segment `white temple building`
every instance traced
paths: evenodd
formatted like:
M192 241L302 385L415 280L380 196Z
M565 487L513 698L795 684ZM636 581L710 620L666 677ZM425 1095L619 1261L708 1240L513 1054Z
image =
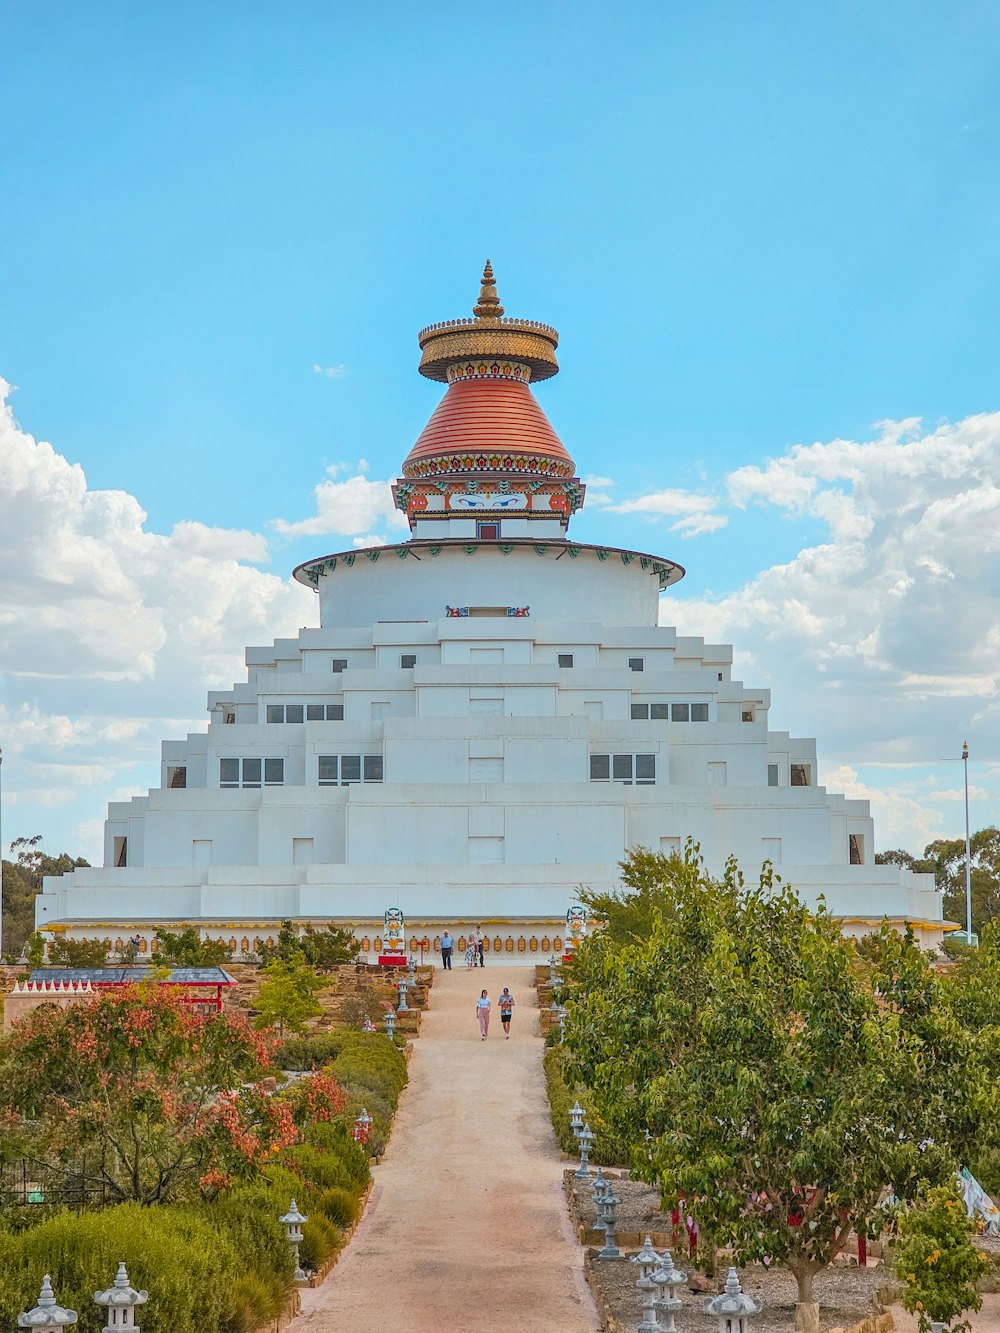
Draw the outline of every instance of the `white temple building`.
M535 399L530 385L557 374L555 329L505 317L488 264L473 318L433 325L419 334L422 374L449 386L404 464L393 495L412 528L409 541L311 559L294 572L318 597L320 627L246 652L247 680L208 697L208 730L163 743L160 787L108 809L103 866L47 880L35 908L38 928L113 941L139 935L144 953L156 929L195 925L242 954L276 933L279 922L351 924L368 950L378 950L385 908L402 908L412 943L481 922L493 949L547 953L565 931L565 914L581 887L613 888L622 856L636 845L670 853L694 837L714 873L732 852L753 879L765 859L810 903L822 897L848 933L864 934L884 920L911 924L928 947L942 937L941 905L931 877L876 863L870 807L818 786L816 742L769 729L770 692L732 678L732 648L682 636L661 621L661 596L685 575L680 565L655 555L573 542L567 529L585 494L574 464Z

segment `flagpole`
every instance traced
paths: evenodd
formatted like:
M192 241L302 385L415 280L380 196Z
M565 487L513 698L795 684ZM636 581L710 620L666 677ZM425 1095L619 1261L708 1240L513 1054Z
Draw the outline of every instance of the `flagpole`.
M972 944L971 868L970 837L968 771L969 748L967 742L963 742L962 755L964 775L965 829L965 878L966 900L966 940L968 944Z

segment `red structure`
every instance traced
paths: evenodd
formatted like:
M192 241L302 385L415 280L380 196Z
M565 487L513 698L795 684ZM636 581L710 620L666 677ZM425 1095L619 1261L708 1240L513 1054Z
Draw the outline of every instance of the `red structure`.
M47 968L34 970L30 975L28 985L35 990L54 983L82 985L89 982L95 992L118 989L124 986L146 982L179 987L183 1002L204 1012L221 1012L223 1007L223 991L237 984L234 978L221 967L183 967L171 968L165 977L162 969L149 966L106 968Z

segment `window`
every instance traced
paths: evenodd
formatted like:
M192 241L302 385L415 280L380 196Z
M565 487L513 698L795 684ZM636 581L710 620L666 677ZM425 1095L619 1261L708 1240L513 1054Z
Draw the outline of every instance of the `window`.
M344 704L306 704L306 721L344 721Z
M401 669L411 669L415 667L417 658L415 654L403 653L400 657L400 665Z
M849 864L854 865L864 865L864 840L863 835L855 834L849 834Z
M128 865L127 856L127 843L128 841L126 836L114 836L113 841L113 863L115 867L124 867Z
M710 786L723 787L727 785L727 763L724 761L709 761L707 765L708 775L708 783Z
M220 788L260 788L262 783L267 786L284 785L284 758L268 758L264 760L258 757L232 758L220 758Z
M644 659L641 657L630 657L628 660L628 668L634 672L642 672L644 669Z
M285 712L284 705L278 704L268 704L266 707L266 724L277 724L284 723L285 717Z
M709 707L707 703L691 703L691 722L708 722L709 718Z
M267 704L266 709L266 720L267 724L300 723L304 721L343 720L343 704L329 704L313 703L304 705L300 704Z
M648 703L631 704L631 720L671 720L675 722L708 721L708 704L654 702Z
M391 707L390 703L386 701L376 701L371 703L371 718L375 721L381 721L389 714Z
M318 760L318 785L352 785L360 782L371 783L381 783L383 779L383 756L379 754L362 755L319 755Z
M236 722L235 708L223 709L222 720L224 724L230 725Z
M168 766L167 771L167 787L173 789L181 789L186 788L186 766Z
M286 723L295 724L304 722L304 706L301 704L287 704L285 711L285 719Z
M616 754L612 755L598 754L590 754L590 781L595 782L614 781L629 785L655 785L655 754Z
M574 664L574 654L570 653L560 653L557 658L558 666L561 668L572 668Z
M499 540L500 532L500 524L497 522L477 522L477 539L484 541L488 540L493 541Z
M649 705L644 703L633 703L630 707L630 716L631 720L644 720L649 718Z
M754 710L752 706L748 707L743 707L741 714L741 721L745 723L750 723L754 722Z
M777 787L779 784L779 765L776 763L768 763L767 768L767 785L770 787Z
M665 703L652 703L650 706L650 718L653 720L667 720L670 716L670 706Z
M348 664L347 659L333 659L331 669L334 674L339 674L347 670Z
M811 785L811 766L797 763L790 764L790 785L794 787Z
M686 703L675 703L671 705L671 717L674 722L688 722L690 719L690 705Z

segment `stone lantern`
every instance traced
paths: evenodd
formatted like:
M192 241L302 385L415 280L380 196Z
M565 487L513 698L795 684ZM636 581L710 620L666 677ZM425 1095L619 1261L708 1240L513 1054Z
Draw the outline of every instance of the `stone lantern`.
M386 1013L385 1017L386 1033L387 1037L392 1041L394 1037L395 1030L396 1018L394 1011L390 1008Z
M59 1306L56 1301L51 1283L50 1275L46 1274L43 1278L38 1304L31 1309L18 1315L17 1323L20 1328L30 1329L37 1333L58 1333L67 1326L77 1322L78 1316L75 1311Z
M400 976L398 982L398 998L397 1013L405 1013L409 1011L406 995L408 984L405 977Z
M408 980L410 987L414 986L416 975L416 963L412 953L407 963Z
M554 986L557 981L557 974L558 960L554 954L550 956L548 961L550 970L549 977L550 985Z
M588 1178L590 1174L588 1162L589 1154L596 1137L586 1122L577 1135L581 1156L580 1166L574 1174L578 1178Z
M113 1286L105 1291L95 1293L94 1300L99 1306L106 1307L108 1312L103 1333L118 1333L118 1330L131 1330L138 1333L139 1327L135 1322L135 1307L144 1304L148 1301L148 1293L144 1290L136 1290L131 1286L125 1263L120 1261Z
M596 1258L603 1261L617 1261L623 1257L617 1245L616 1231L617 1223L617 1208L621 1201L610 1181L606 1181L600 1197L603 1208L603 1229L605 1233L605 1244Z
M656 1304L657 1311L666 1314L666 1323L662 1325L665 1333L675 1333L675 1313L682 1308L682 1303L677 1294L677 1289L687 1283L687 1275L675 1268L670 1251L665 1250L657 1267L651 1275L651 1280L658 1289L659 1295Z
M366 1108L364 1107L356 1118L352 1130L352 1136L359 1144L366 1145L369 1141L373 1119L367 1112Z
M305 1281L306 1275L299 1264L299 1246L303 1238L301 1227L309 1219L300 1213L293 1197L291 1201L289 1211L279 1219L280 1223L285 1226L288 1239L293 1251L295 1266L293 1277L297 1281Z
M578 1101L568 1110L568 1115L571 1127L575 1136L578 1137L584 1125L585 1113Z
M638 1265L640 1269L640 1276L636 1282L642 1294L643 1308L643 1320L637 1328L637 1333L659 1333L662 1327L659 1323L656 1305L657 1286L652 1276L661 1263L661 1258L651 1245L651 1238L646 1236L641 1251L630 1257L629 1262Z
M719 1333L748 1333L750 1316L760 1314L762 1307L762 1303L755 1301L743 1291L735 1267L729 1267L723 1292L713 1298L705 1299L704 1312L717 1316Z

